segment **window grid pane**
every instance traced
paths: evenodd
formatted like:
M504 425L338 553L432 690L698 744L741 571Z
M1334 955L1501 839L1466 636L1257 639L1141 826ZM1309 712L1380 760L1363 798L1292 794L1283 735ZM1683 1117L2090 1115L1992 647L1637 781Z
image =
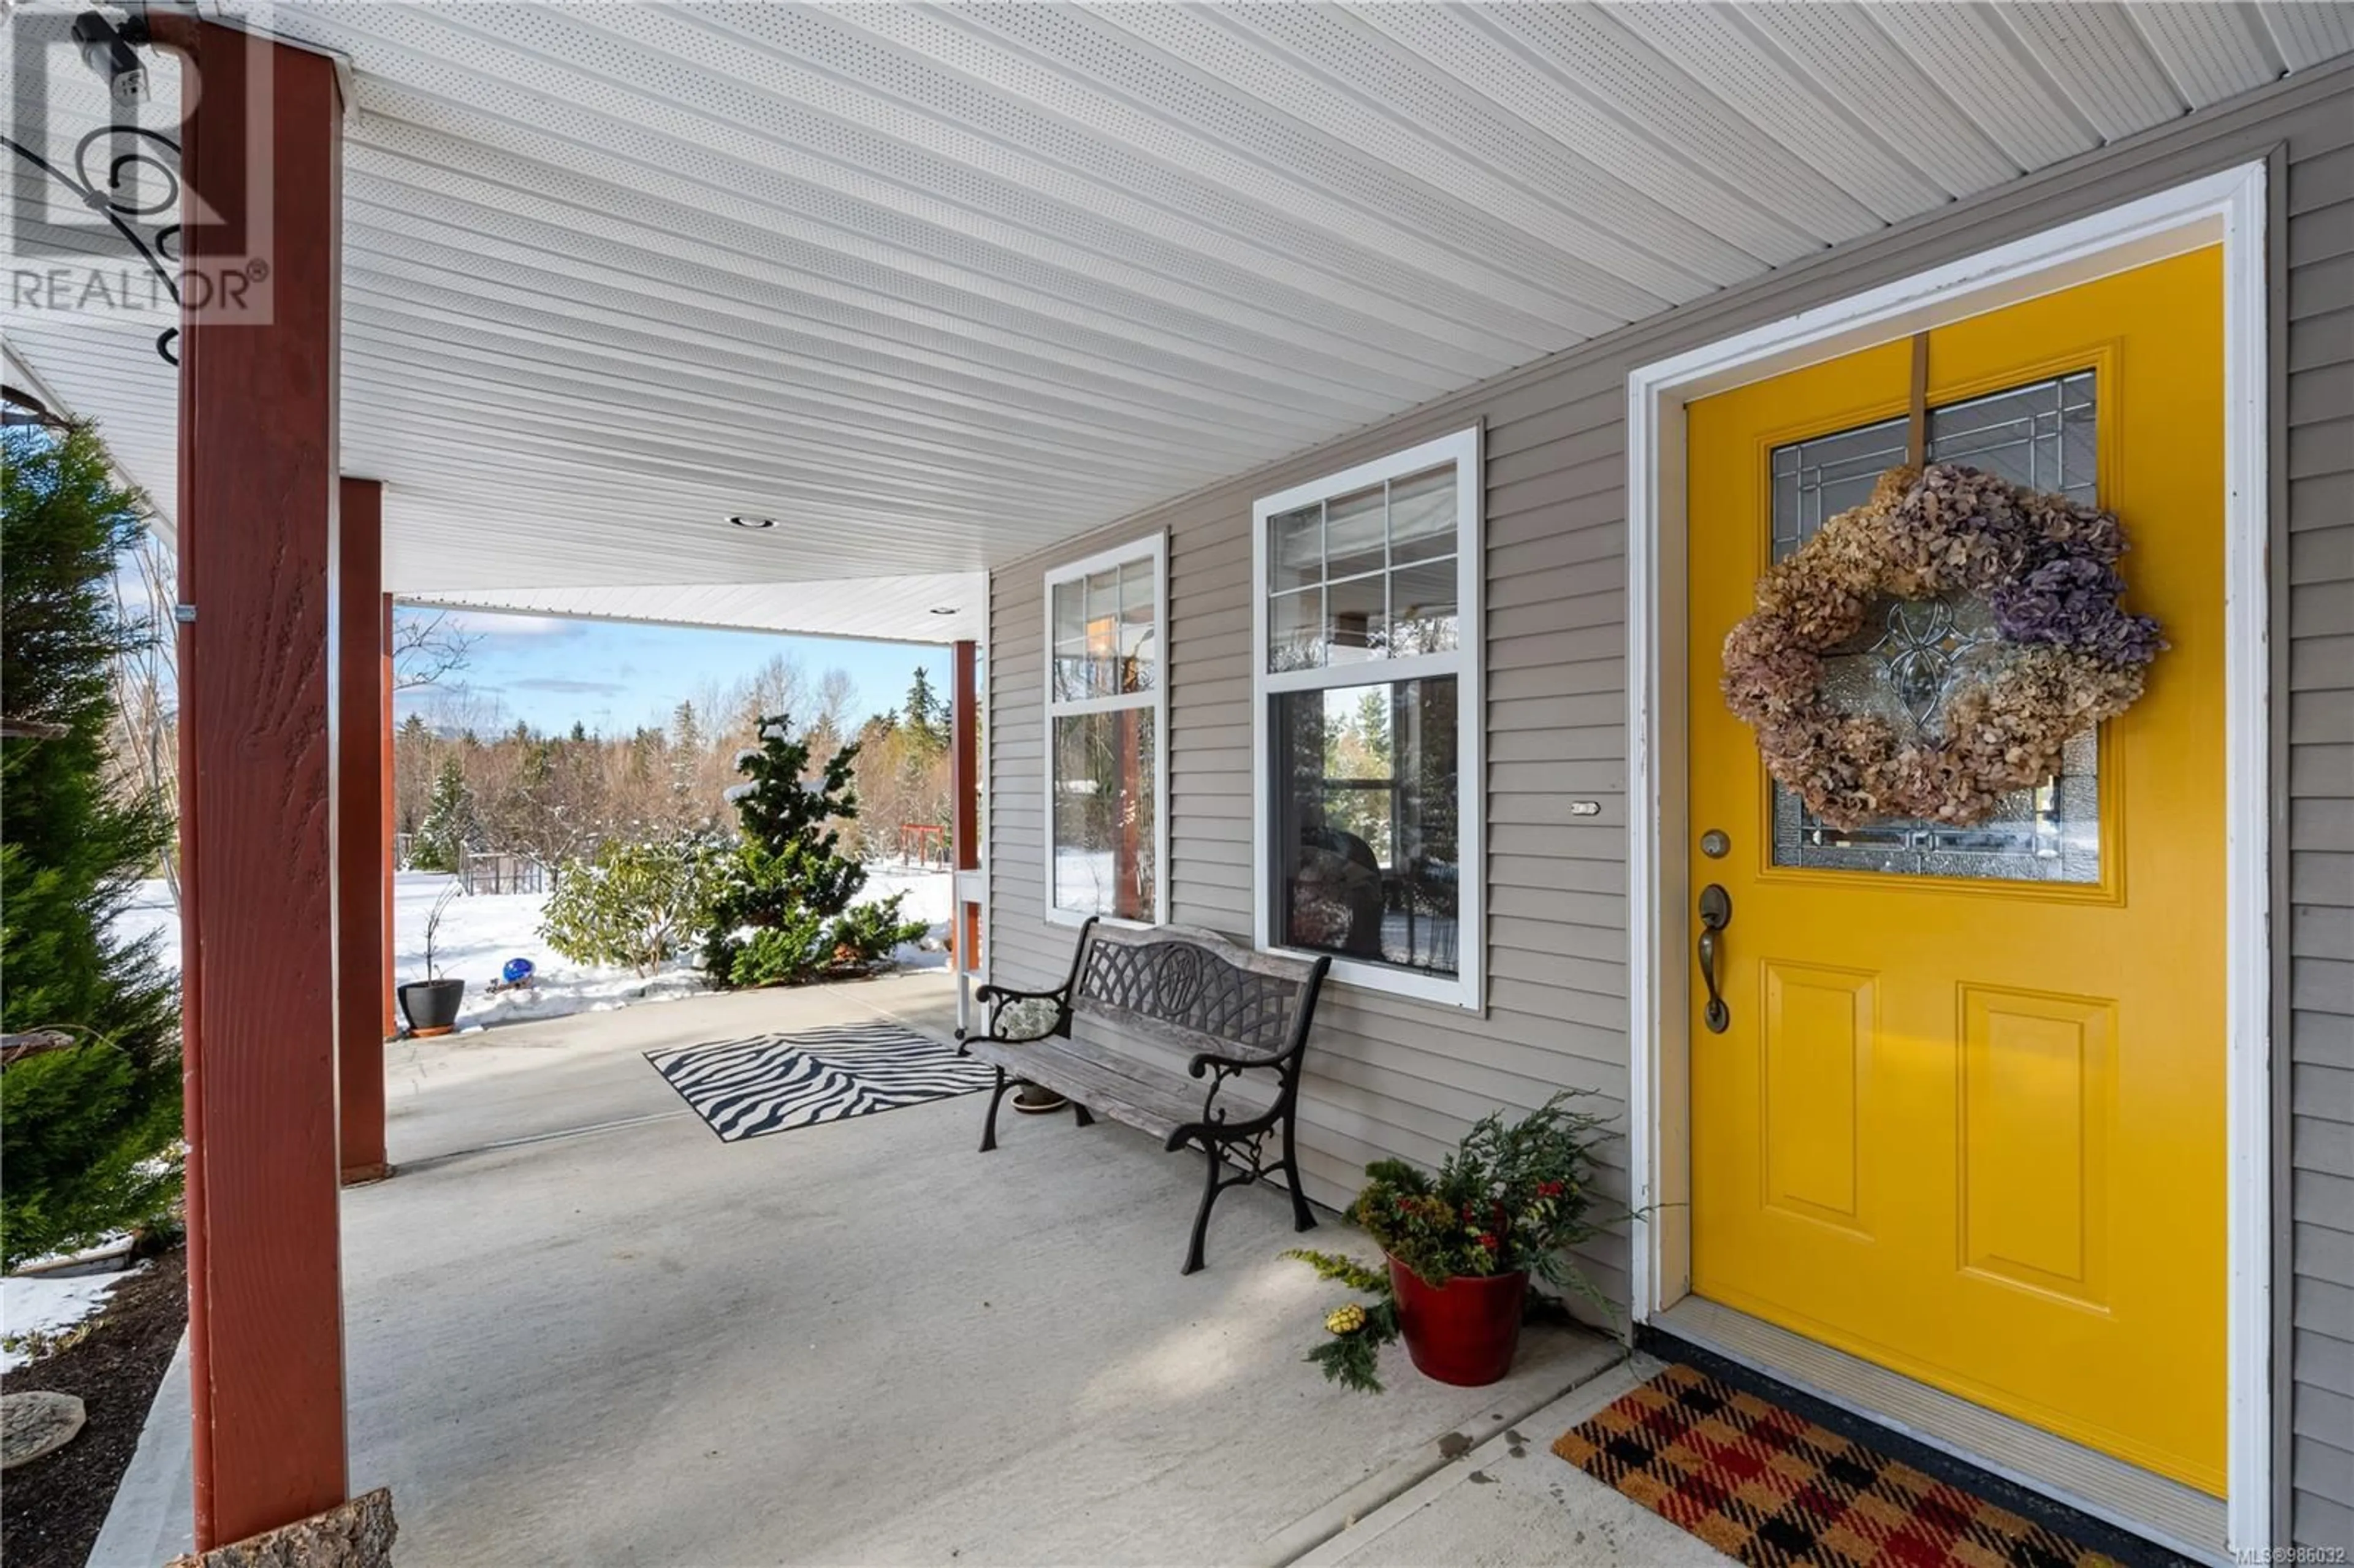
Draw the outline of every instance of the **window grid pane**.
M1326 616L1324 629L1325 663L1331 665L1360 662L1381 656L1386 643L1388 620L1386 574L1378 572L1330 581L1325 593Z
M1271 519L1268 543L1270 591L1310 587L1320 582L1323 571L1322 503Z
M1262 654L1268 671L1280 673L1359 663L1391 657L1451 650L1458 647L1456 467L1449 463L1276 515L1268 519L1268 638Z
M1158 685L1158 572L1154 557L1143 556L1096 572L1055 582L1050 588L1049 621L1053 641L1050 668L1050 702L1057 704L1149 693Z
M1084 585L1076 580L1055 584L1052 596L1053 658L1053 691L1057 701L1084 696L1086 645L1085 641Z
M1319 586L1275 596L1269 606L1270 645L1268 668L1278 673L1320 667L1324 662L1323 589Z
M1452 463L1392 482L1390 489L1390 546L1393 563L1456 554L1456 475Z
M1158 684L1155 626L1155 573L1150 559L1125 562L1120 569L1120 606L1119 633L1119 690L1128 693L1149 691Z
M1381 571L1386 564L1386 485L1378 485L1327 501L1324 511L1323 572L1327 581Z

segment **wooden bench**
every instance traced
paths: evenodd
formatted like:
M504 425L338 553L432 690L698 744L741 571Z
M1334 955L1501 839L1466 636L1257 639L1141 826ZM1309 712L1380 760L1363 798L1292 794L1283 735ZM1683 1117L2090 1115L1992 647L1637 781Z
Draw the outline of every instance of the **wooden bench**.
M1182 1273L1201 1269L1211 1208L1221 1190L1284 1174L1299 1232L1316 1224L1300 1186L1293 1128L1300 1065L1318 995L1331 960L1257 953L1208 931L1177 927L1133 928L1105 926L1091 918L1082 928L1066 981L1054 991L1023 991L987 984L976 995L991 1007L989 1033L964 1040L959 1050L997 1069L980 1150L995 1149L998 1109L1010 1088L1025 1082L1066 1097L1081 1127L1100 1114L1162 1139L1167 1151L1194 1144L1205 1152L1208 1171ZM1185 1075L1073 1036L1076 1018L1092 1019L1193 1054ZM1007 1038L1003 1028L1009 1009L1021 1002L1052 1002L1054 1022L1032 1037ZM1246 1074L1272 1075L1273 1100L1263 1107L1219 1101L1229 1081ZM1279 1139L1280 1159L1266 1160L1264 1139Z

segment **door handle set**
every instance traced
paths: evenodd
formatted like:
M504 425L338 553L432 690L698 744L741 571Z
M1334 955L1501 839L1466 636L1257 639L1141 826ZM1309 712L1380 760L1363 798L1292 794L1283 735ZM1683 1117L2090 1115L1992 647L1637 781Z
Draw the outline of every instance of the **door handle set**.
M1702 1020L1709 1032L1722 1033L1729 1027L1732 1015L1720 992L1718 970L1722 934L1729 923L1733 908L1729 895L1722 885L1712 883L1702 888L1697 907L1702 928L1697 943L1699 963L1708 996Z

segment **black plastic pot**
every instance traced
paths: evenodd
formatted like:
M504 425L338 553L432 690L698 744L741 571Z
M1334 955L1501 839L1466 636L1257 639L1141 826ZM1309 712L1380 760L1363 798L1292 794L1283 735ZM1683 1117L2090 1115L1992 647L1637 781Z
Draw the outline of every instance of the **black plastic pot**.
M465 991L465 981L456 979L441 979L403 983L397 990L398 1000L413 1034L427 1035L449 1033L454 1026Z

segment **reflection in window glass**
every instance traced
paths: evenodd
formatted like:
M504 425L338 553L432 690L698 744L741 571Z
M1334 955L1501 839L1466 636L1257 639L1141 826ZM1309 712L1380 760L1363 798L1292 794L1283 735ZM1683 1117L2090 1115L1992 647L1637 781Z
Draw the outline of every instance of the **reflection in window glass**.
M1273 518L1269 524L1270 591L1278 592L1320 584L1323 574L1322 507L1320 503Z
M1326 589L1327 613L1324 663L1330 665L1359 662L1383 655L1387 644L1387 599L1385 577L1376 574L1330 582Z
M1452 651L1458 647L1458 562L1451 556L1403 566L1393 571L1390 577L1391 619L1387 641L1392 653L1401 656Z
M1119 662L1117 690L1124 692L1149 691L1158 684L1155 652L1157 606L1154 566L1149 559L1124 563L1120 569L1119 633L1117 651Z
M1078 915L1098 915L1150 922L1156 908L1155 711L1147 705L1054 717L1053 892L1055 908Z
M1048 579L1048 623L1052 642L1049 684L1049 904L1055 913L1150 921L1158 917L1158 754L1162 686L1161 556L1155 548L1122 560L1081 565Z
M1054 640L1053 695L1059 700L1085 695L1087 680L1084 583L1076 580L1056 584L1052 590L1051 621Z
M1393 482L1389 489L1389 539L1393 563L1456 555L1456 476L1451 463Z
M1271 517L1267 528L1269 615L1266 668L1278 673L1454 650L1458 644L1456 569L1458 524L1456 468L1447 464Z
M1376 487L1335 498L1325 504L1324 573L1327 581L1382 571L1386 564L1386 497L1384 486Z
M1054 585L1050 612L1054 639L1054 698L1059 702L1150 691L1157 684L1155 566L1149 556Z
M1276 939L1283 945L1377 961L1436 976L1457 974L1459 874L1457 680L1448 676L1277 694L1272 704L1274 811L1271 850L1280 877L1276 889Z
M1321 664L1324 640L1323 602L1321 588L1313 588L1275 596L1270 602L1270 668L1278 671L1313 668Z

